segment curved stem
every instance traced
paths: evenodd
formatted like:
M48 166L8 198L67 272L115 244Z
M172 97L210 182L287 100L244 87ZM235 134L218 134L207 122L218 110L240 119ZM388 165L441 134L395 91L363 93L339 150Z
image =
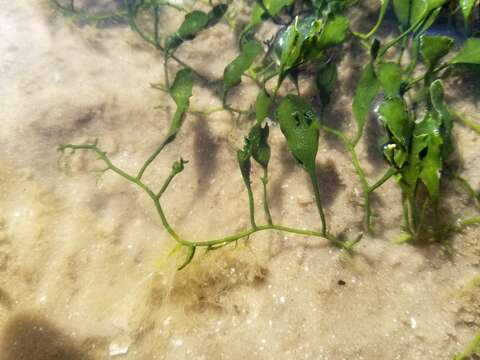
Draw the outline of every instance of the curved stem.
M352 34L362 39L363 40L367 40L373 35L374 35L382 23L385 16L385 14L389 4L389 0L381 0L381 6L379 14L379 16L376 23L372 29L367 33L361 33L353 31L352 30Z
M181 237L173 228L168 221L160 203L160 197L166 189L172 178L168 178L159 193L155 194L150 188L139 179L127 173L113 164L104 151L98 148L96 144L82 144L84 145L61 144L57 149L63 153L66 149L77 150L77 149L94 151L107 166L107 170L111 170L117 174L141 188L154 202L155 208L165 229L180 245L185 246L192 250L192 248L201 247L222 246L253 234L260 231L271 230L275 230L299 235L319 237L327 240L336 246L348 251L359 241L360 237L353 242L343 242L330 235L326 231L326 227L320 232L312 230L300 229L276 224L254 225L250 228L235 234L211 240L201 241L188 241ZM322 210L315 175L311 181L314 185L314 190L318 200L319 210L322 215L324 210ZM320 216L324 219L324 216Z
M427 15L426 17L420 18L417 22L413 24L404 32L389 42L382 48L379 51L377 58L382 58L388 50L389 49L393 46L400 41L410 33L419 27L428 17Z

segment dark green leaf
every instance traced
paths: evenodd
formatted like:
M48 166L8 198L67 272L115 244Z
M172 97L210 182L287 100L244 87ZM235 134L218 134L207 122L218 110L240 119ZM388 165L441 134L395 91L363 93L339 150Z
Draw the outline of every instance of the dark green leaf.
M380 118L390 132L397 143L401 144L404 148L408 148L412 129L412 125L404 100L399 97L394 97L384 101L379 107L378 112Z
M387 97L394 96L399 94L402 81L402 70L400 66L396 63L390 62L381 63L378 68L378 79Z
M435 68L443 56L444 57L448 53L453 45L454 41L451 37L445 36L432 36L422 35L420 38L420 51L424 60L427 65L429 69Z
M420 178L428 190L431 199L435 202L437 201L439 194L440 175L442 167L442 158L441 149L443 142L440 133L440 121L432 114L428 112L421 122L417 123L413 134L412 155L418 163L417 168L419 180Z
M435 114L439 119L441 123L441 133L443 140L443 150L442 152L444 159L454 151L452 136L453 122L453 117L449 111L444 101L444 93L443 86L441 80L435 80L430 86L430 95L433 108Z
M297 28L297 23L295 23L290 25L285 32L280 38L278 44L279 49L280 53L280 67L282 73L287 71L297 65L299 61L302 46L304 39L300 33Z
M326 23L318 41L316 41L314 46L320 49L324 49L330 47L340 44L345 41L347 32L349 25L348 18L344 16L337 16L330 20Z
M200 31L207 27L209 20L209 15L201 11L196 10L189 13L185 15L185 19L176 32L171 35L166 39L165 48L167 52L169 52L175 49L185 41L193 39Z
M244 72L250 67L257 56L262 51L262 47L258 42L254 41L250 41L245 43L239 56L235 59L225 68L224 73L223 79L224 83L224 90L227 91L241 82L241 77Z
M394 11L397 18L400 23L404 28L408 27L409 22L410 12L411 0L393 0Z
M463 16L465 20L465 21L469 21L470 17L471 17L473 9L477 0L459 0Z
M376 76L373 65L369 62L362 70L359 81L357 85L353 102L353 112L357 126L357 142L359 137L363 132L363 130L367 116L370 110L371 105L380 90L380 84Z
M193 79L191 70L187 69L183 69L177 72L174 82L170 89L170 94L173 99L179 108L187 107L189 103L189 100L192 95Z
M344 41L348 24L346 17L338 16L329 20L325 23L321 20L314 17L308 17L301 20L295 20L280 37L276 45L275 50L280 59L281 78L292 69L307 62L321 59L324 55L324 50L329 47L336 45Z
M243 179L248 189L250 185L251 157L251 150L250 145L246 142L243 149L237 151L237 159Z
M443 142L439 133L436 132L431 134L428 139L427 153L422 160L421 169L419 177L425 185L434 204L438 201L440 190L440 181L442 166L442 146Z
M268 117L269 113L269 110L272 103L272 99L264 89L262 89L259 93L256 100L255 107L255 111L257 124L260 124L264 119Z
M293 4L294 0L262 0L263 4L265 8L271 16L274 16L278 14L283 7Z
M192 74L191 70L187 69L183 69L177 72L174 82L170 90L170 94L177 106L177 108L171 123L167 136L166 143L168 143L174 140L183 122L184 117L189 105L189 100L192 95L192 91L193 83Z
M226 4L221 4L214 6L210 12L208 14L208 26L206 27L210 27L214 25L224 16L228 9L228 5Z
M435 126L431 127L432 123L429 119L432 118L428 112L419 123L415 125L411 141L410 153L408 157L408 161L405 166L401 170L401 178L404 191L411 196L413 196L418 182L420 173L422 169L421 162L428 145L428 134L431 133Z
M277 119L280 125L282 132L286 138L289 149L295 158L305 169L308 173L313 174L315 171L315 160L318 149L319 131L319 123L315 116L311 106L304 98L294 95L287 95L280 103L277 110Z
M263 127L259 124L255 124L252 128L247 138L247 140L250 146L253 158L264 168L267 169L269 161L271 152L270 147L268 143L269 129L268 124Z
M319 94L319 96L323 106L329 103L330 97L335 88L337 84L337 68L335 62L329 62L319 67L316 76L316 83Z
M433 11L440 8L448 0L412 0L410 20L411 25L415 24L425 18ZM438 14L438 10L437 14L432 17L435 18ZM425 25L423 28L426 29Z
M468 38L458 53L449 63L456 64L473 64L480 65L480 38Z
M165 49L167 53L171 53L185 41L194 39L197 34L203 30L217 23L219 19L223 16L227 9L227 5L222 4L214 7L208 14L204 12L196 10L186 14L184 20L176 32L167 37L165 44Z

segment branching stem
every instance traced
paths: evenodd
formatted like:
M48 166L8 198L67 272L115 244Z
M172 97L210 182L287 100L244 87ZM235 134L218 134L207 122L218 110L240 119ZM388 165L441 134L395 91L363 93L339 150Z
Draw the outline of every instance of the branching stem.
M104 162L109 170L111 170L122 177L126 180L136 185L141 189L152 199L163 226L170 235L180 244L190 249L193 247L203 247L222 246L227 244L249 236L257 232L269 230L275 230L300 235L323 238L327 240L332 244L338 247L349 251L358 240L350 242L346 242L340 241L329 235L324 231L320 232L312 230L300 229L277 224L273 224L256 225L232 235L210 240L194 241L185 240L171 226L166 217L160 202L160 198L174 177L170 175L166 180L160 191L156 194L144 183L137 177L131 175L114 165L108 157L105 151L98 148L96 144L83 144L79 145L67 144L63 144L58 147L59 151L63 152L67 149L76 150L90 150L97 154L100 160Z

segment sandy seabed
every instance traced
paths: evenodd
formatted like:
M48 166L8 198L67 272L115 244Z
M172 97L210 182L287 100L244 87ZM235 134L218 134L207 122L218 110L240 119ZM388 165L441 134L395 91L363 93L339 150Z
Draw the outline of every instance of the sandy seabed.
M162 57L121 23L102 27L77 24L55 14L45 1L0 1L0 360L36 360L155 359L449 359L469 342L480 325L480 289L468 285L480 270L480 229L472 228L456 236L448 250L438 244L422 247L392 245L401 224L400 194L397 184L389 181L375 199L376 237L367 237L359 244L353 257L346 257L322 240L270 232L256 234L247 242L199 256L184 271L176 272L176 257L166 257L175 244L163 228L147 195L109 171L99 177L102 166L91 153L81 152L61 157L56 148L59 143L85 143L97 139L114 163L133 174L157 146L176 107L166 94L149 87L150 83L163 81ZM248 123L237 123L229 113L221 112L207 116L189 114L178 138L146 173L146 182L154 186L168 175L171 163L181 156L189 160L185 171L176 178L162 201L171 223L188 239L203 239L225 235L248 227L248 202L234 154L248 128ZM347 154L339 143L323 134L317 159L322 193L333 233L357 234L362 217L360 186ZM276 221L302 228L315 228L320 224L307 179L291 158L278 128L273 126L270 195L272 215ZM232 30L221 22L178 50L177 56L211 79L220 79L224 68L237 54ZM340 81L326 122L353 132L350 108L354 85L361 64L349 43L340 62ZM465 169L464 176L479 186L479 136L457 124L455 134ZM480 113L479 91L457 79L449 84L450 92L464 88L463 96L449 96L449 105L477 119ZM368 129L359 154L371 180L380 177L386 166L371 144L376 131ZM453 214L474 214L473 208L463 193L452 185L446 187L447 203ZM192 108L212 108L220 104L210 88L195 84ZM231 99L243 108L256 96L256 87L246 82ZM170 10L164 18L166 32L179 24L181 16ZM254 192L261 196L261 182L254 180ZM252 178L259 179L260 171L256 168ZM262 214L261 201L257 201L258 214Z

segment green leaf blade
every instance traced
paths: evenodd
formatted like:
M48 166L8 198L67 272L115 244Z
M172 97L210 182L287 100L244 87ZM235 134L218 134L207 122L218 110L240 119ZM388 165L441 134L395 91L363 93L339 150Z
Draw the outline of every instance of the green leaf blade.
M347 17L343 16L336 16L331 20L326 23L318 41L314 45L320 49L325 49L333 46L338 45L344 42L346 38L349 26L349 22Z
M263 0L263 4L265 8L271 16L275 16L276 15L285 7L293 4L294 0Z
M310 174L315 174L315 160L318 149L319 131L319 125L311 106L306 100L299 96L293 95L287 95L280 103L277 110L277 117L281 130L285 137L290 151L299 164Z
M395 96L399 94L402 82L402 71L401 67L396 63L390 62L386 62L380 64L378 68L378 79L387 97L391 97Z
M480 65L480 38L470 38L466 40L466 41L455 57L449 62L452 64L471 64Z
M430 96L433 108L435 114L439 119L441 123L441 129L440 129L444 145L443 148L442 154L444 158L451 154L454 150L452 130L453 130L453 117L445 103L444 98L444 92L443 85L441 80L435 80L430 86Z
M263 120L269 116L269 113L272 102L272 99L264 89L261 89L257 96L257 98L255 104L255 112L257 124L261 124Z
M169 52L174 50L181 45L184 41L193 39L200 31L207 27L209 20L208 14L201 11L196 10L186 14L184 20L176 32L169 36L166 41L165 45L165 49Z
M409 149L410 138L412 131L412 124L404 100L399 97L395 97L386 100L379 106L378 113L380 118L390 132L397 143L405 149Z
M336 64L333 62L329 62L326 64L321 66L317 71L315 80L320 99L324 107L329 103L331 94L332 94L337 84L338 73Z
M374 69L373 64L369 63L362 69L359 81L357 85L353 102L353 112L357 127L357 133L356 141L357 143L363 131L367 117L373 101L380 91L380 83L377 78Z
M444 56L448 54L454 43L453 38L446 36L432 36L422 35L420 38L420 52L423 58L429 69L433 70Z
M183 69L177 72L174 82L171 87L169 92L177 107L176 111L172 120L170 126L165 143L169 143L173 141L181 127L187 110L189 106L189 102L192 95L193 83L193 78L191 70L187 69Z
M202 11L195 10L186 14L184 20L176 32L167 37L165 44L165 49L168 54L170 54L176 50L183 42L194 39L200 32L216 24L225 13L228 7L225 3L220 5L214 6L208 14Z
M393 4L394 12L397 18L401 25L405 28L408 26L410 17L410 1L408 0L393 0Z
M256 162L260 164L264 169L267 169L271 154L271 150L268 143L269 129L268 125L261 127L258 123L252 127L247 138L247 140L251 148L252 155Z
M473 11L473 9L477 0L459 0L461 10L465 21L469 21Z
M240 84L242 75L252 64L256 57L260 54L262 50L262 46L256 41L250 41L245 43L239 56L232 61L225 69L223 78L225 91L231 90L231 88Z

